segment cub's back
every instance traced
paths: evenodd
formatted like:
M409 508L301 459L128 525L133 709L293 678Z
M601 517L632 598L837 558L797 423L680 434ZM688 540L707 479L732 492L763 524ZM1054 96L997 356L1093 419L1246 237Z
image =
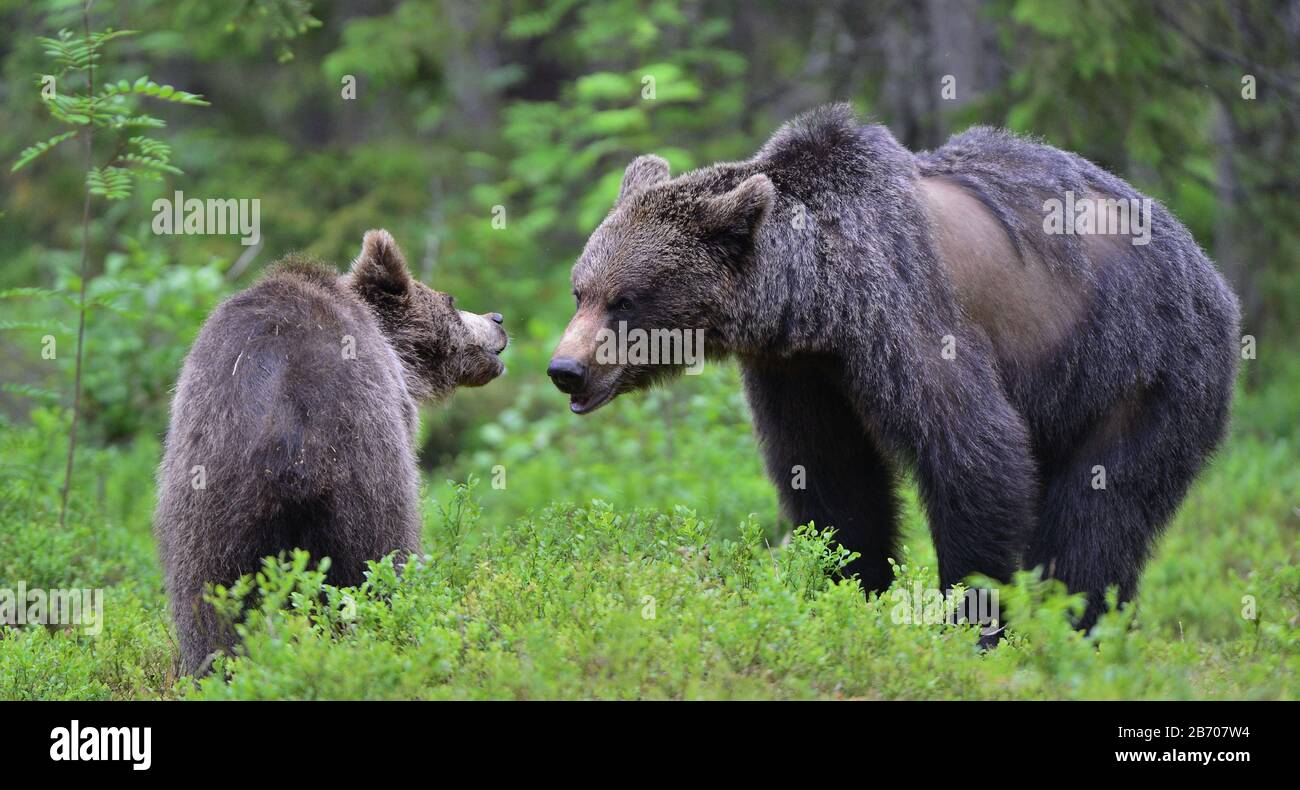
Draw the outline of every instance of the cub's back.
M224 302L208 319L186 360L173 404L163 472L188 475L195 465L204 466L209 486L220 485L234 498L256 498L265 510L281 500L304 502L339 489L357 475L356 460L409 457L414 405L407 393L400 362L380 331L369 308L337 282L331 272L304 264L293 263L279 268L256 285Z

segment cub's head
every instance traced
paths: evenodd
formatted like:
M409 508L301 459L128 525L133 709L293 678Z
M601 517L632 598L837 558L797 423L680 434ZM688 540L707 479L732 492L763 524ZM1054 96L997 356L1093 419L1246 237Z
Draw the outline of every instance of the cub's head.
M645 388L661 378L702 363L701 339L736 315L735 284L751 258L757 230L774 199L774 188L767 176L755 173L747 177L707 171L670 181L668 163L658 156L641 156L628 165L614 208L592 235L571 274L577 310L551 360L548 372L557 388L569 395L573 413L588 414L622 393Z
M396 351L404 366L415 397L425 399L445 396L458 386L481 386L500 375L505 368L499 356L507 344L507 335L502 327L503 317L498 313L476 314L457 309L453 296L433 290L410 275L401 252L387 230L372 230L365 233L361 251L347 278L348 284L376 314L382 331Z

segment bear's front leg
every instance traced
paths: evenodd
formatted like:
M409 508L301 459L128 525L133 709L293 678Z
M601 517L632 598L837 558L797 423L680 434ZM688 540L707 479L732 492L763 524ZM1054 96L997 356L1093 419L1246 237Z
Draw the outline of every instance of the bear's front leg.
M747 360L742 366L745 388L769 477L777 488L783 515L796 525L814 522L819 529L832 528L840 545L861 555L842 570L845 577L856 575L865 591L881 591L889 587L894 574L887 560L894 555L897 509L893 468L867 435L861 419L844 392L842 373L826 360L783 360L762 363Z

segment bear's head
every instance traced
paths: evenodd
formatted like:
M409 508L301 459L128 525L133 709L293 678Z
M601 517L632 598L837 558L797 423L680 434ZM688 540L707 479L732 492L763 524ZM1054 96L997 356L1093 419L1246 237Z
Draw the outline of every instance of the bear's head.
M577 310L551 360L548 373L557 387L570 396L572 412L582 415L593 411L620 394L645 388L665 377L694 366L719 327L739 315L734 302L737 284L753 254L757 230L776 197L772 182L762 173L705 171L670 180L668 162L657 156L640 156L627 167L614 208L590 238L571 274Z
M456 309L454 297L428 287L411 276L401 252L387 230L372 230L365 233L361 251L345 279L347 284L373 311L385 336L393 347L406 370L408 384L417 400L443 397L459 386L482 386L505 371L499 356L509 342L499 313L476 314Z

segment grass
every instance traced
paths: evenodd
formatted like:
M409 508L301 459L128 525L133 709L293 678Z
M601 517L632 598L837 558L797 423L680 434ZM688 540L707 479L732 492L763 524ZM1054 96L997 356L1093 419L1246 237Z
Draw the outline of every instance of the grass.
M1111 613L1088 638L1069 629L1064 612L1078 601L1027 573L1000 593L1014 625L995 651L979 654L969 627L896 624L897 591L936 585L932 550L913 490L906 491L905 544L893 590L866 598L854 581L834 580L843 556L826 535L805 527L781 542L765 488L743 425L704 425L646 436L641 420L664 409L664 393L617 406L631 416L623 428L598 424L591 435L552 437L551 459L535 435L520 427L510 447L510 487L426 485L426 554L398 576L390 559L375 564L368 583L357 589L331 589L302 553L269 559L261 572L223 595L227 606L255 588L261 600L244 622L245 653L221 661L222 674L195 684L175 674L173 642L149 529L156 442L87 449L67 529L58 530L56 498L60 415L38 409L29 424L5 426L0 436L0 586L104 588L104 627L96 636L76 628L0 627L0 699L291 699L815 698L924 699L1295 698L1300 684L1300 564L1297 559L1300 494L1295 403L1292 370L1238 399L1232 437L1188 497L1147 568L1137 607ZM553 504L561 471L556 452L578 478L603 474L602 500ZM729 415L734 375L724 374L679 402ZM632 457L629 436L676 446L670 459L657 452L621 485L617 467ZM683 471L704 458L721 465L713 477ZM697 512L672 501L674 497L703 504ZM466 456L461 470L491 460ZM765 515L733 519L742 507ZM527 513L510 513L505 494Z

